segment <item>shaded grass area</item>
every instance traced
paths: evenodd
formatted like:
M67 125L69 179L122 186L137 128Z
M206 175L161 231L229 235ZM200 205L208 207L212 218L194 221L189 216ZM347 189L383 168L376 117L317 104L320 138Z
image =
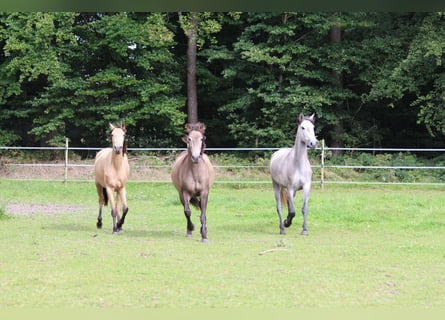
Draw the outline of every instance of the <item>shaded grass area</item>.
M444 306L445 283L444 204L444 190L437 187L403 187L328 186L324 191L314 187L309 204L308 237L300 236L301 217L297 216L286 235L280 235L272 190L270 185L240 186L216 184L211 192L208 209L208 244L200 243L198 212L192 212L196 230L192 238L185 238L186 224L176 191L171 184L129 183L127 191L130 210L122 233L113 236L111 215L105 215L103 229L97 230L95 226L98 209L94 183L31 182L0 180L0 253L0 307L148 307L173 308L206 307L358 307L388 306L395 307L415 306L430 307ZM40 211L17 214L7 210L10 203L40 204ZM63 205L73 205L77 210L51 210L51 205ZM301 192L296 197L297 207L301 200Z

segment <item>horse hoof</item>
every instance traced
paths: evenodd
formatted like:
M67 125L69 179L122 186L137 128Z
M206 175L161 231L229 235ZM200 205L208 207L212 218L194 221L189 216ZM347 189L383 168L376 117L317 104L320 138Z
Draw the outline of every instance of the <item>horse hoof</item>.
M201 242L204 243L208 243L208 239L206 238L202 238Z
M281 230L280 229L280 234L284 235L285 234L287 233L283 230L285 229Z
M308 231L307 230L303 230L301 233L301 235L308 236Z
M102 222L100 221L101 222L97 222L97 228L100 229L102 228Z
M192 237L192 233L187 233L186 236L187 238L191 238Z
M284 227L288 228L289 227L291 226L292 222L288 222L287 218L284 222Z

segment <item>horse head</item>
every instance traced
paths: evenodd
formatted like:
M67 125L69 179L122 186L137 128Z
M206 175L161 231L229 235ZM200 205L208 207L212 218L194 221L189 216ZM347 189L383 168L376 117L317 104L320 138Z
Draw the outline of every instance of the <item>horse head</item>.
M185 126L185 131L187 135L183 137L183 141L187 144L187 148L191 158L192 162L198 163L205 149L205 142L206 138L204 134L206 127L204 123L199 122L193 124L187 123Z
M318 142L316 138L314 129L315 127L315 113L310 116L305 116L302 112L299 116L297 124L297 136L300 136L300 141L302 141L307 146L312 149L316 148Z
M124 123L119 126L115 126L109 122L110 130L111 128L110 137L112 143L112 147L115 154L121 154L121 152L126 155L127 151L127 146L125 141L125 137L126 129Z

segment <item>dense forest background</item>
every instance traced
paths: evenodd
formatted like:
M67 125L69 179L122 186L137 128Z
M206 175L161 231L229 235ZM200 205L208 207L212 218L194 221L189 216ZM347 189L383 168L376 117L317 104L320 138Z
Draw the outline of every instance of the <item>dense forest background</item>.
M217 13L65 12L0 13L0 146L56 146L64 144L65 137L69 138L71 146L107 146L108 122L125 121L130 147L166 147L183 146L180 137L190 109L190 56L196 54L196 63L192 70L196 81L196 110L198 119L207 124L207 145L214 147L277 147L293 144L295 121L299 113L316 114L317 135L332 147L445 147L445 17L443 13L431 12L414 13L354 12L340 13L326 12L244 13L238 12ZM197 50L190 51L190 39Z

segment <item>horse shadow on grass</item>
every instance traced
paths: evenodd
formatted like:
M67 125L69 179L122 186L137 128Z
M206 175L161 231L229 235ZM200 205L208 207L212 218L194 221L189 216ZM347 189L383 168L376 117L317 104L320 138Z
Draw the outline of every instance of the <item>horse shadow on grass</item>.
M50 229L63 232L73 232L78 233L87 234L92 237L95 237L107 235L114 236L118 237L123 236L130 238L159 238L157 239L173 238L178 236L177 232L173 230L158 230L123 228L123 230L116 234L113 234L111 227L108 229L104 227L101 229L97 229L93 224L92 226L85 224L56 223L49 226L45 227L45 229Z

